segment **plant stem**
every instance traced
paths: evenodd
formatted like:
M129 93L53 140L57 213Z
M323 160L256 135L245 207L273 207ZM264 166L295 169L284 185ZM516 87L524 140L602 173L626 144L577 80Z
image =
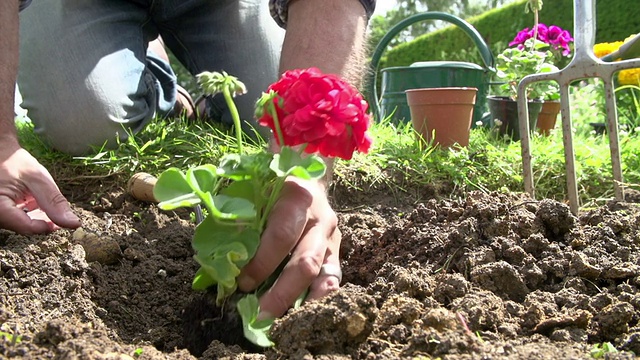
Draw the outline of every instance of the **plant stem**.
M278 137L278 141L280 145L280 146L284 146L284 140L276 109L274 103L273 105L273 101L269 101L269 107L268 109L271 114L273 118L274 123L274 127L276 130L276 136Z
M533 34L533 39L537 39L538 35L539 13L542 7L542 1L540 0L529 0L528 4L529 8L533 13L534 17ZM530 51L533 51L535 48L535 41L533 41Z
M261 232L264 230L268 216L276 201L284 184L285 178L280 177L276 177L273 186L269 195L269 198L262 214L260 221L258 230Z
M538 8L534 8L533 12L534 14L534 33L533 38L536 39L538 38L538 29L539 19L538 12ZM534 48L532 44L532 46L532 51ZM532 43L535 44L535 41Z
M264 225L265 227L268 215L275 204L278 197L286 179L281 177L276 177L268 199L267 203L261 216L259 222L259 229L260 231L264 230ZM307 143L300 145L297 149L298 154L303 154L304 150L308 144ZM279 125L276 121L277 114L274 118L274 122L276 122L276 129L279 129Z
M231 93L228 86L223 86L223 94L228 107L229 108L234 125L237 143L238 151L239 155L243 153L242 132L240 118L239 113L231 95Z

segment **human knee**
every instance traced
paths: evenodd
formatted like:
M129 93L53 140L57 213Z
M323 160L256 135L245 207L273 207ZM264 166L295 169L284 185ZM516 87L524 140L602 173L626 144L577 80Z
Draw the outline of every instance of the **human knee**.
M66 102L56 105L34 107L28 110L29 117L33 121L35 131L54 149L73 155L80 155L89 153L98 148L115 148L120 141L125 141L130 133L134 133L138 131L149 121L153 118L153 112L148 105L139 105L142 109L134 112L132 103L126 104L116 104L112 102L93 101L76 101Z

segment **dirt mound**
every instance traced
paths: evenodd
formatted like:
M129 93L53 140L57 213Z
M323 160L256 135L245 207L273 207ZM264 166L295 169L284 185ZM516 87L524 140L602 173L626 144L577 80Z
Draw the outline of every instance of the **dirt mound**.
M97 196L70 196L73 206L83 219L84 232L60 231L50 235L26 237L0 230L0 354L9 358L111 359L146 358L150 359L289 358L347 359L389 359L422 357L515 359L588 358L594 345L609 342L622 351L608 356L625 360L640 352L640 248L640 210L634 203L613 202L574 217L565 204L550 200L533 200L521 194L471 193L459 200L429 200L407 208L408 200L395 207L386 200L383 205L336 203L343 235L342 254L344 273L343 289L292 311L275 323L271 334L277 346L265 351L250 347L238 334L237 319L210 308L210 295L192 291L189 285L197 267L189 244L194 231L188 212L162 213L155 206L137 202L115 189Z

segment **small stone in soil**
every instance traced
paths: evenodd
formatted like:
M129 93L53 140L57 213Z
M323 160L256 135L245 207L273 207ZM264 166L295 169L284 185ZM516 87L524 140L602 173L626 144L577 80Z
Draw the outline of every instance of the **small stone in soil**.
M82 245L86 253L85 258L87 262L98 262L105 265L115 264L122 258L122 252L116 240L108 236L99 236L98 234L86 231L82 228L78 228L72 235L72 239L74 243Z

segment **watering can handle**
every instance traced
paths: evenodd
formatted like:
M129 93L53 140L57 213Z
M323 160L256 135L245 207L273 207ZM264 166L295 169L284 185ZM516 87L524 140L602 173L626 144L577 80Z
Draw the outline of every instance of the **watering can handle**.
M376 83L379 62L384 51L389 42L401 31L416 22L426 20L440 20L449 22L461 28L474 42L479 50L486 69L493 71L495 63L494 58L489 48L484 40L477 30L466 21L456 16L442 12L423 12L411 16L399 22L387 32L380 41L373 53L371 60L373 79L371 82L371 92L374 98L374 106L375 118L379 120L380 112L380 108L377 90L377 81Z

